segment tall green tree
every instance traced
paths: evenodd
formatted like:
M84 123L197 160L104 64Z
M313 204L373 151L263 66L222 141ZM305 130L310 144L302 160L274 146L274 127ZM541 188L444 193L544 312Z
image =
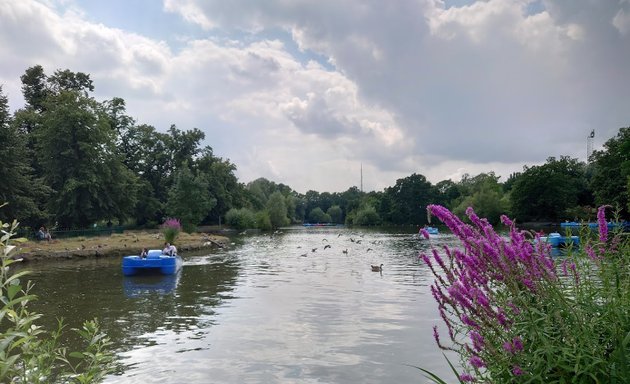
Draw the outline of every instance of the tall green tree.
M20 132L12 122L8 106L8 99L4 94L0 85L0 181L0 203L8 203L0 212L0 221L10 222L14 219L33 227L46 221L46 214L38 203L46 197L50 190L44 186L41 180L36 178L30 165L25 135Z
M381 219L376 210L373 206L369 205L364 205L354 212L352 219L352 224L359 226L366 226L377 225L381 224Z
M334 223L338 224L343 223L343 213L341 207L337 205L332 205L326 212L327 216L328 214L331 219L331 222Z
M211 223L216 223L231 209L236 206L242 207L246 204L246 200L243 183L239 183L235 174L236 170L236 166L228 160L225 160L214 155L211 147L208 146L202 149L200 158L195 161L194 168L199 172L206 174L208 178L208 194L215 198L217 203L204 219L204 222Z
M587 203L587 182L585 176L585 164L573 158L563 156L559 159L549 157L546 163L539 166L525 167L521 175L515 180L511 191L512 215L520 221L557 221L563 219L573 219L573 217L565 217L569 210L580 204L582 198L583 203Z
M398 179L395 185L386 189L384 199L386 199L389 210L383 214L386 221L396 224L414 224L421 225L427 222L426 206L437 201L438 193L434 186L426 180L425 176L414 173L410 176L402 179Z
M137 180L131 172L123 165L115 147L115 135L109 124L109 120L100 105L92 98L85 96L85 90L63 90L46 98L41 128L37 132L37 148L39 161L43 168L43 175L46 183L55 191L48 203L49 210L61 227L85 227L99 220L115 218L121 221L130 216L136 201Z
M288 225L289 221L287 214L287 210L284 197L280 191L277 191L272 193L269 197L267 204L267 209L271 223L272 227L275 228Z
M451 208L455 205L457 200L462 194L460 187L457 183L452 180L448 179L449 180L443 180L439 182L435 185L438 193L437 200L436 204L439 204Z
M493 171L488 173L482 173L473 177L466 175L462 178L460 189L466 191L466 195L460 197L452 202L458 201L452 212L461 217L466 217L465 212L468 207L474 208L476 214L487 219L493 224L499 224L501 214L509 214L510 204L508 196L503 192L503 188L499 181L500 177L495 175Z
M311 223L328 223L332 221L331 217L323 211L320 207L317 207L312 209L308 216L310 224Z
M620 129L617 135L606 142L603 150L594 152L591 157L593 171L590 185L595 196L595 204L600 205L609 204L617 208L621 209L625 218L630 218L630 190L629 186L630 180L630 127Z
M37 65L27 69L21 77L22 87L22 91L26 104L26 108L39 112L44 112L44 102L51 92L49 88L48 79L41 65Z
M185 232L192 232L201 221L217 203L217 200L208 194L208 182L207 177L204 173L194 176L187 166L182 166L177 172L175 176L175 181L169 192L169 199L166 206L167 215L180 219Z

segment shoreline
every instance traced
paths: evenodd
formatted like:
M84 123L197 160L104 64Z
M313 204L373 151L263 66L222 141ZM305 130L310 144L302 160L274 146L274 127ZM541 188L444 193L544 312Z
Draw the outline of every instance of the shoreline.
M29 240L22 243L14 242L16 248L10 258L24 262L36 262L109 257L120 257L138 254L143 247L151 249L162 249L164 241L163 235L158 232L134 231L126 231L121 234L113 234L108 236L94 237L84 237L55 239L48 241ZM229 237L213 234L197 232L192 234L180 233L174 242L180 252L215 248L220 249L228 245L230 241Z

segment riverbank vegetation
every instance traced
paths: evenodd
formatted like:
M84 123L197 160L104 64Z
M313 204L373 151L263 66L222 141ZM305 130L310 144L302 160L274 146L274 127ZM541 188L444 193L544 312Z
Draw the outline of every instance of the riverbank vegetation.
M270 229L291 223L322 222L356 225L423 225L428 221L424 211L429 204L440 204L462 216L469 205L493 223L497 223L501 214L507 214L519 221L554 222L568 220L593 220L598 205L610 204L619 209L622 218L629 219L630 157L630 128L621 128L616 136L608 140L601 151L594 152L588 164L570 157L550 158L542 165L524 165L523 170L503 181L491 171L477 175L465 175L458 181L444 180L432 185L419 171L380 191L363 192L354 185L343 192L308 191L302 195L286 185L261 178L245 184L235 177L236 165L228 160L215 156L210 146L202 146L206 135L199 129L182 130L173 124L164 133L152 126L140 123L126 113L125 102L122 98L99 101L92 96L94 85L88 74L61 69L48 76L40 65L26 69L21 77L25 106L12 113L8 110L8 101L0 89L0 178L12 183L0 183L0 200L10 204L0 211L0 219L9 220L15 218L29 230L23 233L28 237L42 224L54 231L112 225L128 228L157 228L168 217L177 217L185 231L193 231L197 225L221 225L226 223L233 227Z
M520 230L504 215L501 220L509 229L509 237L500 236L486 219L481 219L471 208L466 211L471 224L466 224L443 206L430 205L427 210L450 228L461 242L460 246L436 250L421 256L435 277L431 290L445 327L440 331L434 326L434 337L439 347L457 352L463 372L458 372L459 382L497 383L630 383L630 238L620 233L609 233L604 205L598 211L599 231L584 237L581 250L568 250L565 256L552 257L550 245L540 241L540 234ZM443 383L441 379L424 370L434 382Z
M97 383L102 381L107 374L114 372L116 365L115 355L111 350L111 340L102 332L96 319L87 321L78 329L72 329L82 341L85 349L80 351L70 350L60 341L66 330L62 320L58 320L58 327L51 331L44 330L37 324L42 315L29 310L29 303L37 298L31 294L32 284L24 281L28 271L15 272L11 265L16 262L11 256L16 247L10 243L23 241L23 239L11 240L17 226L15 220L12 224L0 222L2 233L0 240L0 331L0 383Z

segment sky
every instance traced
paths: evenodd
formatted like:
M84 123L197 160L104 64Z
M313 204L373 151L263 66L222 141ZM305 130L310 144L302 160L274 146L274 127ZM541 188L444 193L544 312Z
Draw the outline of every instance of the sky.
M89 74L95 85L94 97L100 101L118 97L125 99L128 116L164 132L173 124L183 130L198 128L206 134L202 146L212 146L215 155L236 164L239 181L246 183L261 177L287 185L297 191L342 192L353 186L378 192L415 173L424 175L431 183L494 171L503 180L527 166L543 164L548 157L570 156L585 161L589 133L594 130L593 148L598 149L622 127L630 126L630 0L345 0L131 0L0 0L0 83L13 111L23 106L20 77L30 66L41 65L49 76L60 68Z

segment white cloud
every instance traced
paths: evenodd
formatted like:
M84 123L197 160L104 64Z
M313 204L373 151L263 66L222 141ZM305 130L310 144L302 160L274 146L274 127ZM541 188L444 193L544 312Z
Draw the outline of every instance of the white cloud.
M622 35L626 36L626 35L630 34L630 12L626 13L624 9L620 9L613 18L612 23Z
M584 158L585 136L594 128L602 142L630 120L628 109L630 81L630 43L628 3L543 0L540 12L528 13L529 0L490 0L446 9L441 1L264 1L165 1L160 11L181 15L182 20L205 34L205 38L185 38L176 48L161 40L98 23L77 4L56 8L53 2L0 0L0 82L14 107L21 105L19 76L30 66L41 63L49 74L58 68L91 73L98 98L124 97L131 115L162 130L174 123L181 129L199 128L206 132L208 142L219 156L232 159L243 182L263 176L300 190L339 191L359 183L358 170L363 163L366 189L380 190L413 173L423 174L433 182L462 174L494 171L505 177L525 165L544 162L547 157L565 155ZM174 29L172 35L188 34Z

